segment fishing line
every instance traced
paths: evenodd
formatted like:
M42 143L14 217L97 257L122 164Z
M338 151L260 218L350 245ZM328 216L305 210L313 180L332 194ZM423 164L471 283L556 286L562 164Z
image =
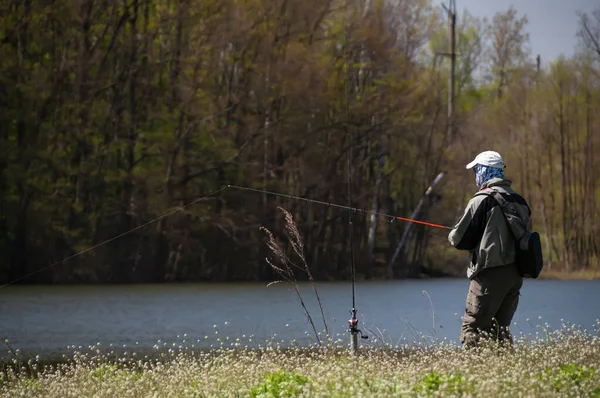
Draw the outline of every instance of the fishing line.
M166 213L156 218L125 232L108 239L86 249L61 260L17 278L7 283L0 286L0 289L50 268L65 262L109 243L120 238L171 215L192 205L200 201L216 194L229 188L229 186L227 186L196 199L191 202Z

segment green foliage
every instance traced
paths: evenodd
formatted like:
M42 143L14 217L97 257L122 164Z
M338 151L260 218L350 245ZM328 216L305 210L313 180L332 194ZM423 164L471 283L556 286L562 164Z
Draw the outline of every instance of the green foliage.
M90 371L90 375L94 378L98 379L100 381L108 379L106 378L114 377L118 371L118 367L113 364L102 364Z
M249 393L251 397L290 397L301 393L305 384L309 383L309 379L307 377L297 374L295 371L290 373L283 370L273 373L267 375L264 383L251 389Z
M20 381L22 387L26 390L31 390L29 389L38 390L39 388L39 380L36 378L22 378Z
M545 381L548 381L556 392L562 392L573 389L575 387L581 387L582 383L594 377L598 373L598 369L591 367L586 367L573 363L568 363L566 364L562 364L557 367L550 367L545 369L544 374L540 378Z
M451 373L447 374L438 372L434 370L424 376L414 387L414 391L418 393L431 394L437 392L449 393L453 394L460 393L468 393L474 390L473 386L471 386L465 381L464 376L460 373Z

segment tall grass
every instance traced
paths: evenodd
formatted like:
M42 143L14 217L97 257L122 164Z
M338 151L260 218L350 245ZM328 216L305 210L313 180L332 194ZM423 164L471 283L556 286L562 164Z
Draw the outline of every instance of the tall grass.
M302 237L293 220L293 216L288 211L281 207L276 208L283 213L285 222L284 227L285 234L288 243L292 250L293 256L288 255L278 242L274 234L264 226L259 229L265 233L267 240L266 244L271 254L271 258L267 257L266 261L281 279L272 283L278 283L284 281L290 283L293 287L296 295L312 328L319 345L321 344L321 340L317 331L317 327L310 313L300 292L296 275L297 271L306 273L316 298L319 307L324 328L328 341L331 337L324 312L324 307L318 292L315 281L308 265L304 251L304 246ZM297 264L298 260L301 264Z

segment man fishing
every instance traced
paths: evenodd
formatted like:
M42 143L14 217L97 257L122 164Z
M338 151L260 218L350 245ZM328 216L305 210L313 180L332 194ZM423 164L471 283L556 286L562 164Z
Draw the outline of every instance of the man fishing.
M511 181L504 178L504 161L499 153L492 151L484 151L476 156L465 168L474 170L476 184L479 191L469 202L462 216L448 237L451 244L459 250L466 250L470 252L470 263L467 270L467 276L470 280L462 326L460 339L465 348L477 346L483 332L500 341L507 341L512 345L512 337L508 329L517 308L523 280L515 264L516 252L515 240L499 204L494 197L483 193L490 191L499 191L507 201L512 202L517 206L524 206L525 213L530 215L531 212L525 200L511 188Z

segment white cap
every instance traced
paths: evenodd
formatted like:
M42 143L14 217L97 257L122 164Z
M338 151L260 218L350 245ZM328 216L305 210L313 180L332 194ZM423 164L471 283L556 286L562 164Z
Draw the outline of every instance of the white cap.
M505 166L504 162L501 156L498 152L492 151L484 151L477 155L473 161L466 165L466 169L471 169L477 164L503 169Z

